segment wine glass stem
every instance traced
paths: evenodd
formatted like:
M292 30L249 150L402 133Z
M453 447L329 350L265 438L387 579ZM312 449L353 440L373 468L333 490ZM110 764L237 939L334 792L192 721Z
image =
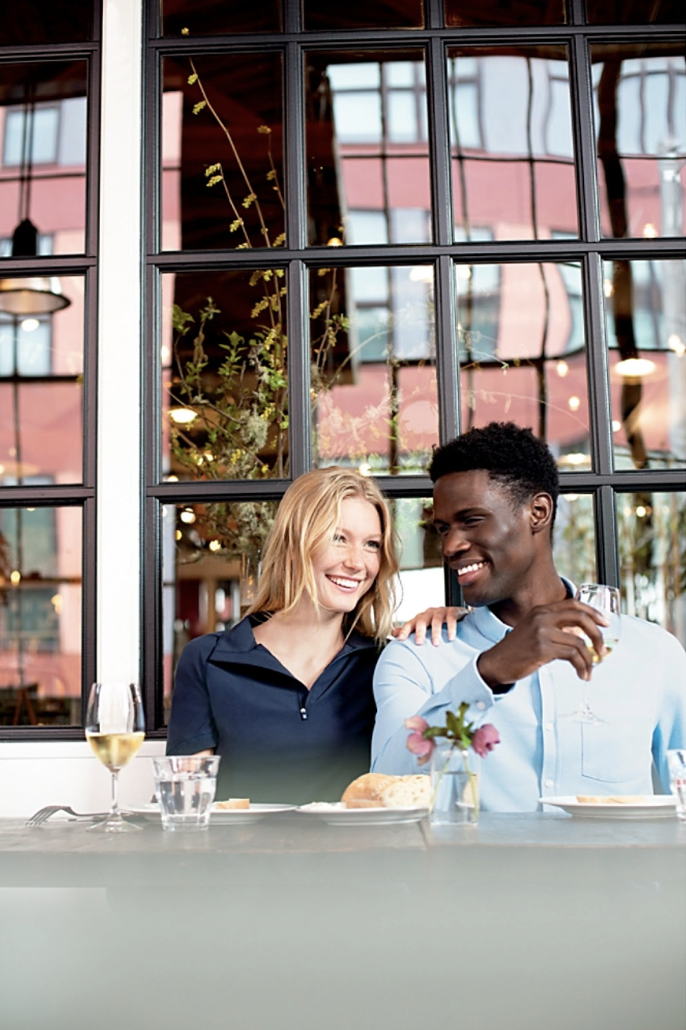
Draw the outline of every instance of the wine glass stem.
M109 818L118 820L120 816L118 800L118 783L119 769L112 770L111 781L111 809Z

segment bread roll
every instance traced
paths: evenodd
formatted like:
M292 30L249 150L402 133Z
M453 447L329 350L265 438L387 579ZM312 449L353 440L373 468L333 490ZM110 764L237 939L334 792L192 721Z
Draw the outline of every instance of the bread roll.
M383 787L398 778L383 774L375 773L366 773L352 781L345 790L341 798L348 808L358 807L382 807L380 793Z
M399 777L393 782L385 786L381 791L381 802L384 807L391 808L423 808L429 806L431 795L431 781L428 775L417 774Z
M215 808L222 810L244 810L250 808L250 799L244 798L233 798L223 801L215 802Z

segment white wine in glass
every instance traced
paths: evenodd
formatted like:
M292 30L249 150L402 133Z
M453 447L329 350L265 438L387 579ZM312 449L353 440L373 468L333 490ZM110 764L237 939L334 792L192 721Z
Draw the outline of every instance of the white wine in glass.
M591 654L592 662L595 665L605 660L618 644L621 623L620 606L620 594L617 588L601 584L583 583L579 587L575 598L601 612L609 622L608 626L598 627L603 637L604 649L603 654L599 655L590 639L578 629L577 631L586 644ZM588 700L589 682L586 681L583 698L577 711L566 718L571 718L575 721L591 724L595 724L605 721L594 713Z
M136 755L142 744L145 736L144 713L139 685L113 681L93 684L89 697L85 728L86 738L98 759L110 770L112 779L112 801L110 813L105 820L95 824L91 829L107 832L118 832L141 829L134 823L125 821L119 809L118 798L118 773Z

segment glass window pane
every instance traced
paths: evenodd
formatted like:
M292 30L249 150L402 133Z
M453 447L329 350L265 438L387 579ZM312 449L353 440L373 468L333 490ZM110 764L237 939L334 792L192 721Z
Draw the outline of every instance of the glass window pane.
M21 3L4 4L0 24L0 46L19 46L46 43L53 44L58 43L81 42L92 38L92 12L95 4L81 0L53 0L47 5L44 0L21 0Z
M464 0L444 0L446 26L528 26L564 24L566 20L563 0L491 0L487 3Z
M348 0L347 4L324 3L320 0L303 0L304 23L306 30L352 30L366 28L421 28L424 24L422 0Z
M590 469L590 440L581 272L580 264L524 263L520 264L456 266L458 337L463 430L495 420L531 426L536 434L548 443L562 469Z
M164 60L164 93L162 105L162 250L262 248L284 244L284 181L282 159L282 91L281 56L273 53L190 57Z
M681 236L686 230L683 166L686 159L686 62L682 43L659 43L591 45L602 232L607 237L640 237Z
M0 725L79 725L81 720L81 677L82 511L75 507L0 508Z
M604 289L612 400L613 436L616 468L686 468L686 262L677 260L659 261L617 261L604 263Z
M432 270L429 265L410 268L372 267L311 273L312 328L311 332L313 388L315 396L313 444L316 465L354 465L366 472L390 474L415 474L425 472L432 448L438 438L438 424Z
M82 277L66 277L30 281L56 286L64 297L70 299L70 305L50 315L18 316L0 311L0 486L25 485L31 477L40 476L50 483L82 483L84 287ZM28 280L4 280L9 285L24 286Z
M619 25L674 24L684 24L684 10L682 0L586 0L586 16L588 24Z
M200 480L238 480L288 477L289 458L286 308L285 276L282 269L163 275L162 282L162 467L165 478Z
M577 209L567 53L560 47L507 49L449 49L448 66L454 214L455 228L471 240L474 228L488 228L496 239L547 239L555 232L577 236Z
M181 652L188 641L204 633L219 631L232 626L242 618L242 609L252 601L263 544L274 517L278 502L220 503L164 505L162 511L163 591L164 721L168 720L174 672Z
M657 623L675 635L686 647L686 579L684 573L684 556L686 552L686 492L665 493L645 491L640 493L624 493L616 495L620 561L620 583L624 610L630 614Z
M282 28L281 17L281 0L260 0L260 4L247 0L232 0L227 4L226 0L160 0L160 33L164 36L187 36L191 37L259 32L280 32Z
M52 237L51 254L83 253L85 245L86 190L87 67L85 61L0 65L0 238L11 240L15 228L28 217L42 238Z
M342 242L347 244L420 243L428 241L431 204L430 170L426 133L426 90L423 59L419 52L357 54L345 51L334 54L312 52L307 55L307 136L309 243L317 245ZM378 214L378 221L359 219L358 212ZM417 211L424 213L424 218L417 219Z
M421 498L391 499L389 503L393 516L395 529L399 539L401 552L398 595L399 601L394 618L394 624L399 625L431 606L442 606L445 602L445 581L440 538L433 525L433 500L429 497Z
M592 495L567 493L559 495L556 517L553 530L553 550L556 566L560 573L576 584L597 581L594 506Z

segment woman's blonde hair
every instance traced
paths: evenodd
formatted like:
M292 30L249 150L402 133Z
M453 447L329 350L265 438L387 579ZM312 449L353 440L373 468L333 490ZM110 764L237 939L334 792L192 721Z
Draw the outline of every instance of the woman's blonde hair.
M355 470L332 466L305 473L291 484L280 503L264 547L256 597L246 614L262 612L292 613L305 594L318 603L312 564L314 556L329 544L340 521L341 505L344 500L358 497L370 502L378 512L381 524L380 562L379 571L372 586L360 600L355 609L344 617L343 630L346 636L355 628L363 634L384 643L390 631L395 605L395 577L398 569L395 536L387 503L375 482Z

